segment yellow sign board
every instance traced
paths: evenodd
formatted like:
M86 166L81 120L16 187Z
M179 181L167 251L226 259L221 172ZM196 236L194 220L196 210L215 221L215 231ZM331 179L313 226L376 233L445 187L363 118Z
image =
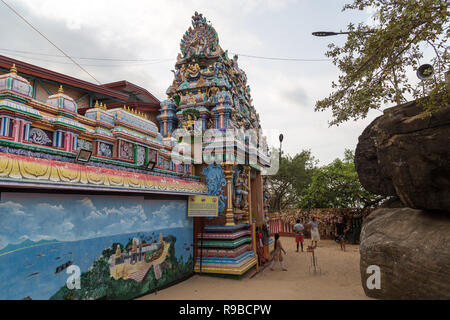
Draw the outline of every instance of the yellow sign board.
M193 217L214 217L218 216L218 196L189 196L188 205L188 216Z

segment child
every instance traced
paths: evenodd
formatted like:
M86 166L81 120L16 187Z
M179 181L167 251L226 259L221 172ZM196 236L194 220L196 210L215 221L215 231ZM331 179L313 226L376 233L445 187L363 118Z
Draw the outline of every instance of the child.
M342 216L339 216L338 221L335 225L336 242L337 242L340 244L341 250L345 252L345 240L346 234L349 229L349 228L343 221Z
M280 237L278 233L276 233L275 236L275 245L274 252L271 263L270 268L273 272L274 269L274 265L275 261L279 261L283 271L287 271L286 267L284 266L283 259L281 252L283 251L286 256L286 252L282 246L279 237Z

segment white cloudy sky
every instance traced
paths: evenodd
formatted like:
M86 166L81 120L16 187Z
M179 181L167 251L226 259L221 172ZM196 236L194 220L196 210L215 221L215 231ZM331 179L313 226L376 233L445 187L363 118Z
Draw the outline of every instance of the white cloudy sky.
M133 59L173 59L168 61L150 62L104 62L92 60L77 60L102 83L127 80L145 88L161 100L165 99L165 91L172 81L172 69L179 50L179 41L191 22L191 17L195 11L201 12L212 23L219 35L221 48L230 52L258 56L315 59L325 59L324 54L331 40L341 45L345 40L345 36L319 38L311 35L312 31L327 30L334 31L345 30L348 23L366 21L371 17L368 12L340 12L346 0L233 0L221 1L203 0L195 1L83 0L73 1L39 0L8 0L11 5L66 52L75 57L87 57ZM255 106L260 115L263 127L269 135L269 141L276 145L279 131L284 133L283 150L292 155L304 149L311 149L314 156L324 165L337 157L342 157L345 148L355 148L359 134L381 112L373 110L366 119L357 122L351 121L338 127L327 127L332 115L328 112L314 113L314 102L331 93L331 81L336 80L339 74L337 69L330 61L312 62L296 62L263 60L239 57L239 65L247 74ZM35 52L56 55L61 54L0 2L0 26L3 31L0 53L88 81L95 82L65 58L5 51L5 49Z

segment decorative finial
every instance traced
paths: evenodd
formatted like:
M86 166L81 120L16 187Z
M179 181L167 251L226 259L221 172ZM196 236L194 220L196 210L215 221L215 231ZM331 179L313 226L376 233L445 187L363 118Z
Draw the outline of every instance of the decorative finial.
M62 85L60 85L58 92L60 94L64 93Z
M16 66L17 65L13 64L10 70L11 73L16 74L17 74L17 71Z
M94 108L99 108L98 100L96 100L96 102L94 106Z

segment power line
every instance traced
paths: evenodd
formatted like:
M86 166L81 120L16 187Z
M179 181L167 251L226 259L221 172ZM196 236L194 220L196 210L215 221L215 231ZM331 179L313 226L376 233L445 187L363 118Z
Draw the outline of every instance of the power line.
M158 58L146 59L125 59L107 58L103 58L77 57L74 56L73 58L84 60L112 61L125 62L155 62L171 61L175 60L171 58L164 58L156 59ZM306 62L327 61L331 61L331 59L313 59L293 58L289 58L269 57L249 55L230 52L231 54L235 54L241 57L246 57L250 58L270 60L283 61L293 61ZM35 52L19 50L0 48L0 51L3 51L17 53L21 53L33 55L38 55L54 57L58 57L60 58L65 56L43 53Z
M123 62L143 62L164 61L172 61L175 59L171 58L166 58L156 59L158 58L150 59L126 59L104 58L99 58L79 57L73 56L73 58L84 60L116 61ZM1 51L4 51L16 53L22 53L26 54L39 55L53 57L63 57L65 56L59 55L43 53L18 50L8 49L4 48L0 48Z
M3 0L1 0L3 3L5 5L19 17L26 23L43 37L58 50L62 53L76 65L86 73L92 78L100 85L101 84L96 78L80 65L73 59L55 44L49 39L41 32L29 22L21 15L7 3Z
M161 61L146 62L142 63L124 64L79 64L83 66L100 67L124 67L124 66L128 67L147 65L157 64L159 63L166 62L168 61L164 61L160 60ZM21 55L14 54L14 58L19 58L35 60L53 63L69 65L73 65L72 64L71 62L67 62L51 60L42 58L39 58ZM0 52L4 50L0 49ZM63 56L58 56L61 57L65 57Z

